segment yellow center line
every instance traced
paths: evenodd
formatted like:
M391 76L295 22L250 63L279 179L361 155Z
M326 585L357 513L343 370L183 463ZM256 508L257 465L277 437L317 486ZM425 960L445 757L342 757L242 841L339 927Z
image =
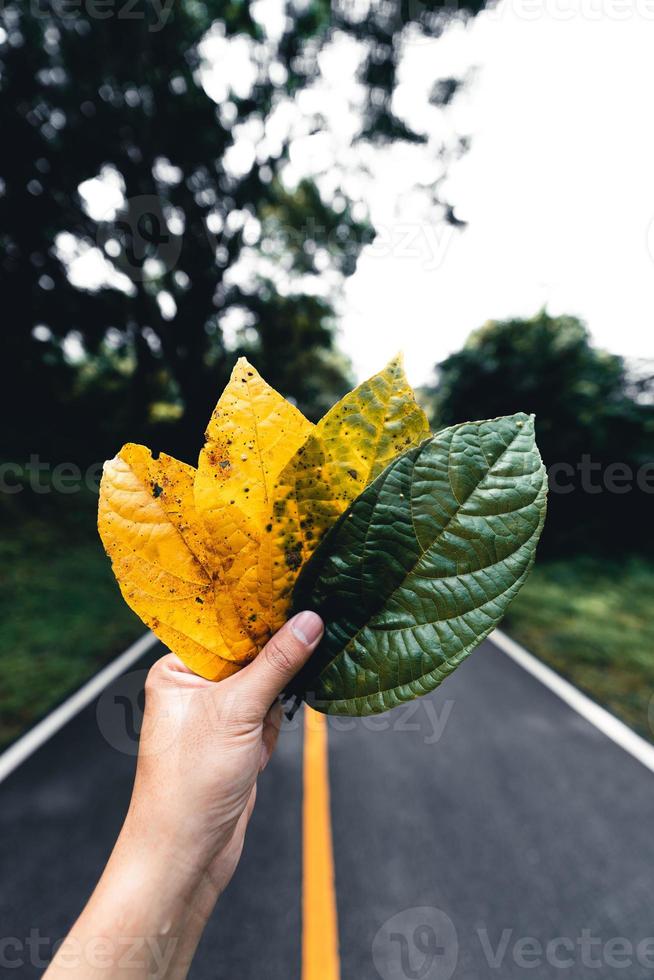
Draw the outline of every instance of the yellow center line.
M305 706L304 713L303 789L303 880L302 905L302 980L340 980L340 964L330 805L327 717Z

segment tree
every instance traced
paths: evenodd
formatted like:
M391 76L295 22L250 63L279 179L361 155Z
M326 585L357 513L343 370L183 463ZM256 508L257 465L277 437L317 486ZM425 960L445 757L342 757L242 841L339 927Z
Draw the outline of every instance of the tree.
M29 3L7 1L0 12L0 115L5 151L0 169L0 281L6 314L1 407L16 422L5 438L4 452L17 452L29 437L30 449L71 454L110 452L123 437L142 438L164 415L179 415L173 445L190 455L235 355L244 352L313 416L348 383L348 370L334 348L333 298L372 232L337 179L329 191L308 180L292 187L283 179L293 135L278 125L282 110L319 77L319 54L331 41L347 36L362 47L358 78L367 91L357 139L371 143L425 140L394 114L392 100L404 38L408 31L435 38L451 18L477 13L483 0L468 0L455 12L441 1L411 4L373 2L366 13L347 3L287 4L280 27L262 22L262 5L212 0L33 0ZM212 91L206 46L214 46L213 62L238 54L241 60L218 93ZM458 81L450 79L434 87L433 102L449 102ZM79 261L94 264L95 284L75 273ZM302 122L304 133L320 129L320 113ZM454 218L435 188L434 201L441 214ZM114 198L100 208L99 194Z
M471 419L489 418L521 411L535 413L537 440L550 474L549 514L542 545L546 550L564 552L570 549L619 551L646 547L642 531L651 507L651 494L638 482L637 473L651 463L651 440L654 433L654 408L642 385L634 384L623 359L592 346L586 325L572 316L551 317L543 310L533 318L489 322L471 334L461 350L437 365L435 383L426 393L431 402L437 427ZM619 467L627 467L632 477L627 491L628 479Z

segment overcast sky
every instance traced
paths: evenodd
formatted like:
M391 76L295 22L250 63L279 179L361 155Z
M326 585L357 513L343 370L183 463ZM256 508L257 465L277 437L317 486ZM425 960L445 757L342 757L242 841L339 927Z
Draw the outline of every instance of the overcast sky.
M451 170L447 190L459 216L469 221L463 233L424 223L402 193L417 175L390 152L381 163L372 204L383 231L381 240L363 256L345 291L342 342L362 378L402 346L413 383L426 380L435 361L461 345L469 331L490 318L532 314L546 303L551 313L570 312L586 320L598 344L630 356L654 357L654 120L651 112L654 89L654 4L643 0L551 0L547 3L509 0L492 13L481 15L466 28L456 27L441 41L412 45L405 62L404 106L420 103L414 96L432 75L435 59L441 75L477 66L475 78L449 111L453 128L472 137L472 148Z
M243 126L227 162L234 171L248 172L257 153L279 152L277 144L286 132L294 134L285 179L291 184L311 173L328 197L341 185L350 198L364 200L379 235L361 254L356 272L338 292L341 346L352 357L359 379L374 372L399 349L403 349L410 378L416 385L428 379L436 362L461 346L469 332L491 318L532 315L545 304L551 313L575 313L587 322L598 345L632 357L654 357L654 0L504 0L496 8L432 41L417 36L406 46L394 108L429 138L425 149L399 145L375 153L352 140L359 123L357 106L367 93L353 82L360 53L355 42L336 37L321 56L321 81L298 95L296 106L284 103L265 125ZM223 108L230 91L246 96L255 77L245 39L225 40L218 28L206 43L205 88ZM439 176L436 148L452 134L469 135L472 149L450 168L444 192L468 227L462 231L436 220L419 185L430 187ZM58 244L76 282L88 288L116 274L95 248L78 255L73 236L62 235ZM81 186L89 210L111 216L122 200L119 175L108 173ZM428 94L436 77L473 75L446 113L429 106ZM277 0L263 0L252 8L273 37L280 28L284 6ZM311 117L317 111L327 120L323 131L312 130ZM329 288L329 275L324 272L316 288ZM358 175L362 162L371 171L369 178Z

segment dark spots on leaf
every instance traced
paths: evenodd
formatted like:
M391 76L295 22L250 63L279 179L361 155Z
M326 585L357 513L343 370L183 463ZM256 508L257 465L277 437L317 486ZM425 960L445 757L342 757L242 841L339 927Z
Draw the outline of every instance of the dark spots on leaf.
M196 603L203 604L204 602L204 600L199 596L195 598Z
M219 461L218 466L222 469L229 468L231 464L230 464L229 460L224 459Z
M164 488L157 483L152 484L152 494L155 499L161 496Z
M257 619L257 614L255 613L253 613L249 615L248 620L250 622L255 622Z
M272 523L268 523L265 528L265 531L269 533L272 531Z
M285 548L284 552L285 556L285 561L288 568L294 571L300 568L302 561L302 554L300 545L289 543Z
M348 469L347 472L349 476L353 479L357 479L358 478L358 474L356 470L352 469Z

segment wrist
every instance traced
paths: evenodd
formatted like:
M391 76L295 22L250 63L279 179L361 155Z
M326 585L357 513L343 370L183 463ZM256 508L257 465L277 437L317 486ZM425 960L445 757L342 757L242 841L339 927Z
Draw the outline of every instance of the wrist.
M192 845L171 829L134 820L130 812L125 821L107 869L112 876L128 881L137 901L142 901L146 897L158 907L166 902L172 905L180 904L194 915L209 916L219 896L220 890L210 873L213 856L208 854L197 844Z
M54 977L115 978L130 977L134 979L157 976L161 980L181 980L186 974L201 934L218 897L218 890L206 870L180 859L172 843L150 834L145 837L133 832L132 824L126 821L107 866L87 906L55 959L48 975Z

